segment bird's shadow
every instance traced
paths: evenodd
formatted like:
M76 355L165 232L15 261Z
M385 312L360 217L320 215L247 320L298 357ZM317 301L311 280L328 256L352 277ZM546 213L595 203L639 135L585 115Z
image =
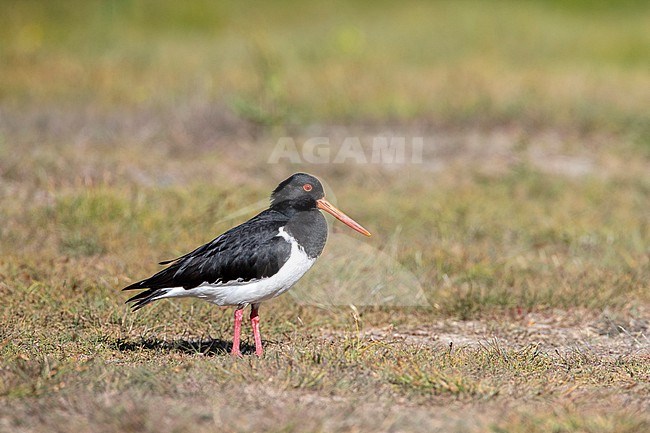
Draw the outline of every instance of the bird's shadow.
M135 352L145 350L149 350L171 352L193 355L214 356L224 356L228 355L232 347L232 342L227 340L217 339L197 340L179 339L170 341L162 340L155 338L148 338L134 341L119 339L115 342L117 350L124 352ZM242 354L254 353L255 347L242 341L240 347Z

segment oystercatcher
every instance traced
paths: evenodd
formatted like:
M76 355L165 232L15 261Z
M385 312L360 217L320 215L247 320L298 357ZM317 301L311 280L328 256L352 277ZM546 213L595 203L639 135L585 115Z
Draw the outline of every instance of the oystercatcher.
M254 335L256 355L261 356L263 352L259 326L259 303L280 295L294 285L312 266L323 250L327 237L327 223L319 209L329 213L353 229L369 237L367 230L325 200L323 187L318 179L306 173L296 173L278 185L271 195L270 207L246 222L227 231L208 243L176 259L164 261L159 264L169 266L148 278L127 286L123 290L148 289L126 300L133 303L133 312L154 301L167 298L196 297L221 306L235 306L232 355L240 356L240 333L244 307L251 306L250 318Z

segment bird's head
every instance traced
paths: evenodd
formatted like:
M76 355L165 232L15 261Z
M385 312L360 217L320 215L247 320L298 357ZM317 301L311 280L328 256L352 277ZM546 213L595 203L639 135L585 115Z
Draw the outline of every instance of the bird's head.
M289 208L300 211L307 211L315 209L319 209L329 213L353 229L367 236L372 235L368 231L326 200L323 187L320 181L315 177L305 173L296 173L280 183L271 196L271 207L279 210Z

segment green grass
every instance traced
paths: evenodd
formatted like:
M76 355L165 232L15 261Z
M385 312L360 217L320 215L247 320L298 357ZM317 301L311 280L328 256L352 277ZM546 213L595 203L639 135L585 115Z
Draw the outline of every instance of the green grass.
M640 134L647 140L648 60L645 48L650 42L648 8L643 2L607 7L593 3L574 7L538 2L469 2L414 2L370 8L361 3L342 2L326 5L312 2L280 7L254 2L244 4L203 2L185 6L166 2L134 2L42 4L34 1L12 4L2 18L3 45L0 54L4 66L0 86L3 99L17 103L31 100L113 107L138 106L168 106L191 98L204 101L225 100L239 115L266 126L334 121L347 123L369 119L423 119L438 124L465 125L469 122L488 124L518 122L537 128L551 125L586 130L601 129Z
M353 431L633 432L649 430L650 241L650 160L648 127L650 16L647 3L583 1L410 2L406 4L209 2L3 2L0 17L0 372L0 431ZM325 254L295 289L261 308L265 357L250 357L252 341L245 326L244 359L229 358L233 312L196 301L159 302L135 314L128 311L120 288L159 269L157 261L178 256L257 213L278 181L299 170L314 173L327 183L329 199L374 233L367 240L333 221ZM400 165L267 162L280 137L293 137L300 151L310 136L330 137L334 155L346 137L359 137L365 147L375 136L391 135L426 139L422 163Z

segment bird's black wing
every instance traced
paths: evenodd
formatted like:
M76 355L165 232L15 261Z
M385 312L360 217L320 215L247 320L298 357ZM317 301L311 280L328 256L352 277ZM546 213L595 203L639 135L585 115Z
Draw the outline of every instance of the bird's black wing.
M279 229L287 223L288 219L284 214L268 209L244 223L231 229L210 242L179 258L162 263L171 265L151 277L127 286L123 290L143 289L148 288L153 290L174 287L194 288L205 282L211 283L246 282L273 276L289 258L291 247L290 243L279 235Z

